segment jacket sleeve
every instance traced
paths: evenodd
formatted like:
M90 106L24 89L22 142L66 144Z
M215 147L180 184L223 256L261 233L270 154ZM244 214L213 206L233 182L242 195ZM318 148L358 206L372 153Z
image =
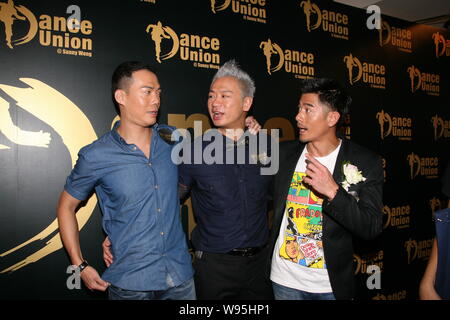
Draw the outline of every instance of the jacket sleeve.
M366 180L350 188L350 191L357 191L357 197L350 194L340 185L336 196L330 201L324 200L323 207L323 212L333 219L339 224L353 234L366 240L372 239L379 235L382 231L382 190L384 177L381 158L377 156L374 160L367 164L363 170L363 174L366 178Z

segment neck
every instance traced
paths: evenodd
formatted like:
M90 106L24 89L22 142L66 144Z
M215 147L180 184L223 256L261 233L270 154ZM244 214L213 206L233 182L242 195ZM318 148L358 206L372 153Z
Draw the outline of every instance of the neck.
M240 127L242 128L236 128L232 129L228 128L218 128L218 131L223 135L232 140L237 141L241 138L244 133L244 127Z
M332 152L339 146L340 140L340 139L335 136L331 138L321 141L309 142L306 147L309 154L315 157L323 157L328 155Z
M129 144L136 144L138 145L149 142L151 135L152 130L151 127L144 127L132 125L125 122L121 122L117 130L121 137Z

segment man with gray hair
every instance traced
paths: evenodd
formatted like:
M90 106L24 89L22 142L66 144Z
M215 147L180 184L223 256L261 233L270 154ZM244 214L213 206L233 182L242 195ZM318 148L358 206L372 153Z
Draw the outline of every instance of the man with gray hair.
M267 166L267 161L262 160L270 155L271 140L268 136L260 133L254 136L244 133L245 119L252 105L255 88L254 82L248 74L239 68L236 61L232 60L225 63L218 71L212 80L208 97L208 110L212 121L217 129L214 141L200 137L192 144L191 161L185 161L179 167L179 181L181 194L187 194L190 190L197 224L191 235L195 253L194 265L196 290L198 299L269 299L273 297L270 283L264 272L264 266L267 262L268 252L266 246L269 232L267 214L267 207L269 186L272 176L261 174L262 169ZM214 161L209 161L205 155L214 143ZM201 161L194 161L195 154L201 152ZM201 148L194 148L199 141ZM218 149L217 145L218 140L222 143Z

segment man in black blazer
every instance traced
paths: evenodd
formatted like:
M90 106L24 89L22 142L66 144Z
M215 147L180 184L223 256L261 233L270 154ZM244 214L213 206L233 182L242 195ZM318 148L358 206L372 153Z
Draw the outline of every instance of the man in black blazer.
M383 172L381 158L371 151L346 139L341 139L336 135L337 127L345 118L351 99L335 81L328 79L309 79L302 82L299 109L296 119L299 132L299 141L289 141L280 145L280 168L274 180L274 215L272 233L269 241L273 254L271 262L271 278L276 299L352 299L354 295L353 248L352 243L353 236L368 239L374 238L382 232L382 198Z

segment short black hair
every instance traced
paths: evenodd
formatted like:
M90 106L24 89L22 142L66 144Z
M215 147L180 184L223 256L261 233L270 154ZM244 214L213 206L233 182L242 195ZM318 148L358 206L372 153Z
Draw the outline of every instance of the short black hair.
M157 75L153 67L149 65L139 61L127 61L122 63L117 67L113 73L112 77L111 90L113 102L115 106L117 114L121 115L120 114L120 109L118 104L114 96L117 89L127 90L133 73L140 70L147 70Z
M349 107L352 101L351 97L349 96L347 92L339 83L332 79L326 78L314 78L310 79L306 79L301 81L300 90L301 95L308 93L313 93L318 94L319 100L333 111L337 111L340 115L339 123L336 125L340 126L344 123L345 117L349 112Z

